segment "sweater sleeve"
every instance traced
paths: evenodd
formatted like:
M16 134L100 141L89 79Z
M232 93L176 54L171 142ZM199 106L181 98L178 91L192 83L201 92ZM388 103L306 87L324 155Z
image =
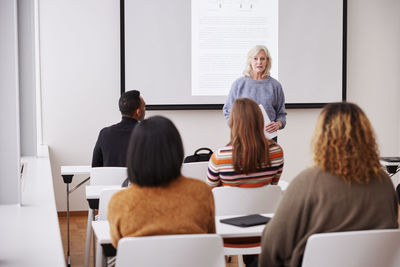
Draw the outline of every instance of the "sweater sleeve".
M212 187L216 187L221 185L221 183L219 173L218 160L216 157L215 153L213 153L209 161L209 163L207 175L207 184Z
M275 175L274 176L271 183L272 185L276 185L278 184L282 173L283 167L283 160L282 158L282 163L279 168Z
M223 107L223 114L227 122L229 119L229 118L233 102L235 101L236 97L237 80L232 84L231 89L227 98L226 102Z
M274 162L275 163L273 164L278 166L278 169L273 178L271 184L278 184L279 181L283 170L284 162L284 154L282 148L277 144L273 146L272 145L272 149L270 149L270 155L272 159L270 160Z
M259 266L277 267L280 266L293 266L290 264L293 260L298 261L299 259L293 257L295 248L299 237L304 230L302 225L307 225L307 221L310 209L310 206L307 204L308 200L308 195L309 185L302 179L299 180L295 178L291 183L281 199L279 206L273 218L264 229L261 242L262 244L262 250L259 259Z
M277 106L275 107L276 113L276 121L278 120L282 122L282 129L285 127L286 123L286 114L287 114L285 110L285 99L283 91L281 85L279 85L277 92Z

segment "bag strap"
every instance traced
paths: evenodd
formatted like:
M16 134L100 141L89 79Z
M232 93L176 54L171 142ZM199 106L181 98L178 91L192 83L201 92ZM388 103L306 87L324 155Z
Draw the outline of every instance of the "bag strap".
M194 155L195 155L199 154L197 153L203 150L208 151L210 155L214 152L210 149L205 147L201 148L200 148L195 151Z

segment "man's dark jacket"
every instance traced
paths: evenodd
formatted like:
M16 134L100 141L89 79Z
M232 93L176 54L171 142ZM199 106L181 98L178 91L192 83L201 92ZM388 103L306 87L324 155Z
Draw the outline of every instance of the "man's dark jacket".
M138 123L135 119L127 117L122 117L121 122L108 127L103 128L100 132L93 152L92 163L92 167L126 167L126 159L127 151L131 134L133 129L136 125Z

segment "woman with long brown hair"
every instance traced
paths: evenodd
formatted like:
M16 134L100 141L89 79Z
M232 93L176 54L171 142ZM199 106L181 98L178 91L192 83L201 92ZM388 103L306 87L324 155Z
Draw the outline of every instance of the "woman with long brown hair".
M308 237L315 233L398 228L397 218L398 214L395 190L390 178L383 171L379 162L379 154L372 126L363 111L355 104L343 102L327 104L320 114L315 130L312 144L315 166L307 169L294 178L284 195L273 218L265 228L262 238L262 252L260 258L260 266L289 266L294 267L301 266L303 254Z
M231 133L230 142L224 147L220 149L212 155L209 164L207 179L209 185L214 187L219 186L260 187L269 184L277 184L280 178L283 167L283 152L280 146L272 140L268 140L265 136L264 129L264 120L260 109L256 102L247 98L237 98L233 104L229 120L229 125L231 129Z

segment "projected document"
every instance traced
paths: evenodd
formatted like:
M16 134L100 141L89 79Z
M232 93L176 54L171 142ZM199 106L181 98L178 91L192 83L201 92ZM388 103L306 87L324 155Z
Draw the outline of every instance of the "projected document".
M253 46L259 44L266 45L271 54L272 60L271 76L278 79L278 0L192 0L191 3L191 72L192 96L214 96L227 95L233 81L241 76L245 65L248 50Z

